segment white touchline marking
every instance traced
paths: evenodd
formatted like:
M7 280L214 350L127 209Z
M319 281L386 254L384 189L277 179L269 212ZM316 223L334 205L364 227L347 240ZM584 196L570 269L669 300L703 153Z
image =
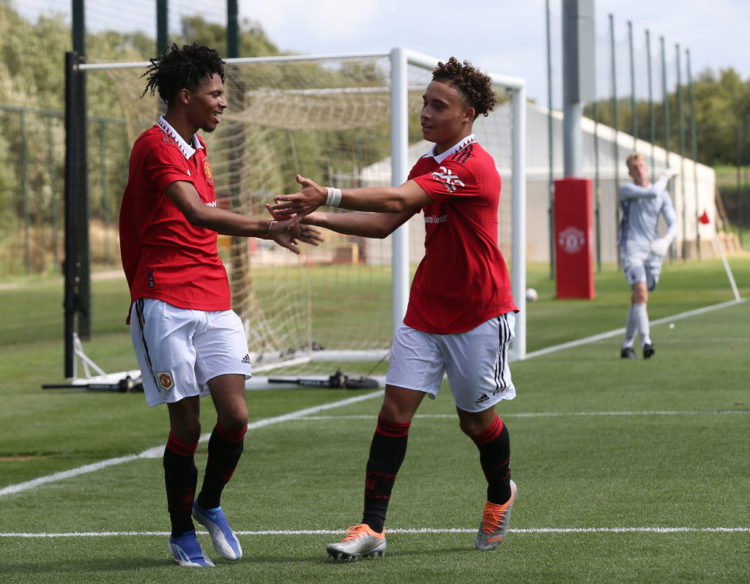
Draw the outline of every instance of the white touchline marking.
M600 528L511 528L509 532L515 534L555 534L620 533L750 533L750 527L602 527ZM119 532L106 531L102 532L20 533L0 533L0 538L62 538L89 537L168 536L170 531L131 531ZM237 530L234 534L246 536L281 535L297 536L312 535L341 535L344 530L322 530ZM476 528L394 528L387 530L389 534L471 534L476 533Z
M97 471L107 467L113 466L139 459L162 457L164 445L145 450L139 454L109 459L80 467L9 486L0 489L0 497L25 491L46 484ZM302 410L279 416L258 421L248 425L248 430L295 419L319 412L355 403L383 395L383 389L368 394ZM593 342L624 333L624 327L616 330L553 346L527 354L526 359ZM652 321L652 325L661 324L678 320L724 308L745 302L745 298L725 302L663 318ZM210 434L205 434L200 437L200 443L209 439ZM583 413L579 415L592 415Z
M549 412L503 413L502 418L525 418L548 417L565 417L588 416L594 417L605 416L651 416L708 415L750 414L750 409L739 409L735 410L696 410L674 411L603 411L581 412ZM373 420L373 415L341 415L319 416L315 415L297 418L297 421L322 421L356 419ZM445 419L456 420L457 416L453 414L416 414L413 418L430 419Z
M555 352L559 350L576 347L601 340L624 334L626 328L620 328L611 331L560 344L535 351L526 354L526 359L540 356ZM650 321L652 326L676 321L743 303L745 299L733 300L705 307Z
M0 497L32 489L41 485L66 479L100 470L104 468L140 459L161 457L164 449L163 445L148 449L138 454L109 459L69 470L56 473L21 483L5 487L0 490ZM294 419L319 412L348 405L377 397L383 394L382 390L362 395L335 402L307 408L279 416L264 419L248 424L248 430L254 429ZM210 437L210 432L201 436L200 441L205 443Z
M79 475L97 471L104 468L132 461L138 459L140 455L128 455L128 456L109 459L69 470L56 473L14 485L10 485L0 490L0 496L12 494L31 489L47 483L59 481Z

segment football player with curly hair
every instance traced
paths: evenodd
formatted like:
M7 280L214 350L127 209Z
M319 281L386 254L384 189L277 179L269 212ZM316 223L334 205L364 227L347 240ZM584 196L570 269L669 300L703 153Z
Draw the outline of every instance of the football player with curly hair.
M406 182L399 186L340 189L322 187L307 178L297 177L302 188L298 193L277 196L271 210L280 218L293 214L308 214L303 221L344 234L384 238L421 210L425 223L425 254L414 275L406 315L394 335L384 397L367 458L362 523L348 529L343 541L327 545L327 553L335 559L352 560L361 557L381 557L386 550L385 519L393 485L406 453L410 424L424 397L436 398L446 373L456 406L460 428L477 445L480 464L487 481L485 503L475 544L478 549L493 549L505 538L517 489L511 478L509 431L494 409L499 401L516 397L508 362L508 347L514 335L515 306L506 264L498 246L498 210L501 180L494 161L473 136L473 121L493 110L496 100L490 78L465 61L461 63L453 57L438 64L424 93L421 120L423 138L435 144L413 167ZM323 205L358 211L353 213L327 213L314 210Z
M213 174L199 130L213 132L228 105L224 93L224 63L216 51L203 45L170 46L148 67L145 94L158 92L167 112L135 141L131 152L128 181L120 208L120 235L122 262L130 290L131 302L128 317L133 345L141 372L145 396L149 407L166 403L171 427L163 457L168 512L171 520L170 552L181 566L213 566L197 539L192 518L208 528L215 551L227 559L240 560L243 551L220 505L221 493L233 474L242 453L248 418L244 380L252 374L244 326L232 307L228 277L217 248L218 234L266 238L298 254L297 240L316 245L320 231L295 219L280 221L250 217L217 207ZM196 498L197 474L194 458L201 433L200 398L210 394L218 416L209 440L207 461L201 490Z

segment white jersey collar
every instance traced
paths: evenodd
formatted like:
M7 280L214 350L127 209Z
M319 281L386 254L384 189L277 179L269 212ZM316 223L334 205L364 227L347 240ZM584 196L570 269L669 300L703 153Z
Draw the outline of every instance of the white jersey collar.
M186 159L190 159L195 154L196 150L202 148L202 147L196 133L194 134L192 140L192 144L187 143L166 120L163 116L160 116L158 122L159 127L174 139L178 147Z
M434 146L428 153L424 155L425 158L430 157L434 158L437 163L441 163L450 156L462 150L477 139L473 133L463 139L458 143L444 152L438 155L434 154L436 146Z

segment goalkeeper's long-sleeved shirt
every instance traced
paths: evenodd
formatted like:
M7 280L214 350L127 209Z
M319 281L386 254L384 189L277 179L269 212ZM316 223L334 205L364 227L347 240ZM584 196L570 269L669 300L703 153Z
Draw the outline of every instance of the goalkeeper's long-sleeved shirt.
M666 188L668 177L663 175L657 182L644 187L632 183L624 183L619 186L618 192L621 211L621 217L618 241L618 246L623 250L647 250L651 241L659 238L658 226L659 214L663 215L668 228L666 236L672 239L677 235L677 224L675 211Z

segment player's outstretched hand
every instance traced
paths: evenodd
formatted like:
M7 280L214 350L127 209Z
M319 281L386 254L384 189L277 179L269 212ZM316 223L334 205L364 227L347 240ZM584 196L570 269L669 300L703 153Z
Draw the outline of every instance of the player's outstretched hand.
M323 239L319 230L312 226L300 222L301 216L295 216L278 222L283 229L272 234L271 238L279 245L288 249L296 254L300 253L297 243L298 240L311 245L318 246Z
M277 195L274 199L274 204L269 207L270 212L290 215L306 215L325 203L327 199L327 189L318 185L313 181L297 174L296 180L302 187L299 192L292 194Z
M325 226L324 222L327 215L326 213L316 211L303 216L300 220L303 224L321 226Z
M669 180L674 177L679 175L679 173L676 169L672 168L668 168L663 171L662 176L663 177L667 180Z
M274 220L281 222L287 221L291 219L297 219L289 224L293 229L296 237L306 243L317 246L324 241L320 231L309 227L318 224L310 218L318 215L314 213L303 216L297 216L279 212L273 209L272 205L266 203L265 205Z
M282 221L290 219L294 216L289 213L283 213L275 210L271 204L265 202L265 206L275 221Z

